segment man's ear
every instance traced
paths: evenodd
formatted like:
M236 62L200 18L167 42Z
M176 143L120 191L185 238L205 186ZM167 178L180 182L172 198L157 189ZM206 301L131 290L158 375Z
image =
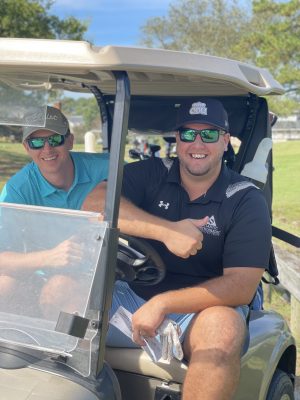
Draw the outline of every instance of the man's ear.
M230 141L230 133L225 133L224 138L224 151L227 151L228 149L228 145Z
M27 141L26 140L22 143L26 151L28 152L29 148Z

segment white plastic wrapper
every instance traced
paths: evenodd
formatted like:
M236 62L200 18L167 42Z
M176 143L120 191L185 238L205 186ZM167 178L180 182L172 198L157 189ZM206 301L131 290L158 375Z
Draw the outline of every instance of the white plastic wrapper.
M165 319L159 327L157 331L157 336L153 338L143 337L146 344L143 348L154 362L163 361L169 363L174 357L181 361L183 357L183 353L179 337L181 332L179 326L173 321L169 319ZM132 338L132 324L131 322L132 314L122 306L120 306L109 322L130 338Z

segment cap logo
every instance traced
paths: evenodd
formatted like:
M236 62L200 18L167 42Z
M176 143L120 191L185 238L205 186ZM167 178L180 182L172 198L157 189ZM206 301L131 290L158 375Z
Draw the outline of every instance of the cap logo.
M49 112L47 115L47 119L52 120L58 120L58 117L55 115L51 115Z
M207 115L207 110L206 103L198 102L194 103L193 103L189 111L189 114L194 115L200 114L203 115Z

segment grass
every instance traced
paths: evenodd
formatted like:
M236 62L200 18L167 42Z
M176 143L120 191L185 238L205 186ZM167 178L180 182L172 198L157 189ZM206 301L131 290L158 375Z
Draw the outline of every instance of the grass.
M275 143L273 150L273 162L274 166L273 183L273 191L274 195L273 200L273 211L274 225L287 230L297 235L300 235L300 187L299 183L300 169L300 141L291 141L289 142Z
M25 151L24 147L20 144L0 142L0 155L1 153L0 162L0 190L1 190L5 182L23 166L27 163L30 159Z

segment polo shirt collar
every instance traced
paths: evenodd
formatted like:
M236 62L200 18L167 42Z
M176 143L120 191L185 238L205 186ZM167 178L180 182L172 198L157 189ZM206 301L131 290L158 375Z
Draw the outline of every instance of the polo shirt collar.
M221 202L224 196L224 194L229 184L230 180L230 173L228 169L224 163L222 163L222 165L220 173L217 179L214 183L209 189L204 197L205 202L213 201L217 202Z
M224 163L222 163L221 171L217 179L207 192L206 195L194 200L193 202L202 203L207 203L211 201L221 202L225 192L229 184L230 180L230 173L228 169ZM179 162L178 158L175 158L173 163L171 167L167 178L167 182L174 183L181 185L180 171L179 166Z
M37 165L38 164L33 163L35 172L38 177L38 179L39 189L42 197L46 197L54 193L57 189L46 180L40 171L40 170Z
M167 182L181 184L180 172L179 165L179 160L178 158L174 158L170 169L167 178Z

